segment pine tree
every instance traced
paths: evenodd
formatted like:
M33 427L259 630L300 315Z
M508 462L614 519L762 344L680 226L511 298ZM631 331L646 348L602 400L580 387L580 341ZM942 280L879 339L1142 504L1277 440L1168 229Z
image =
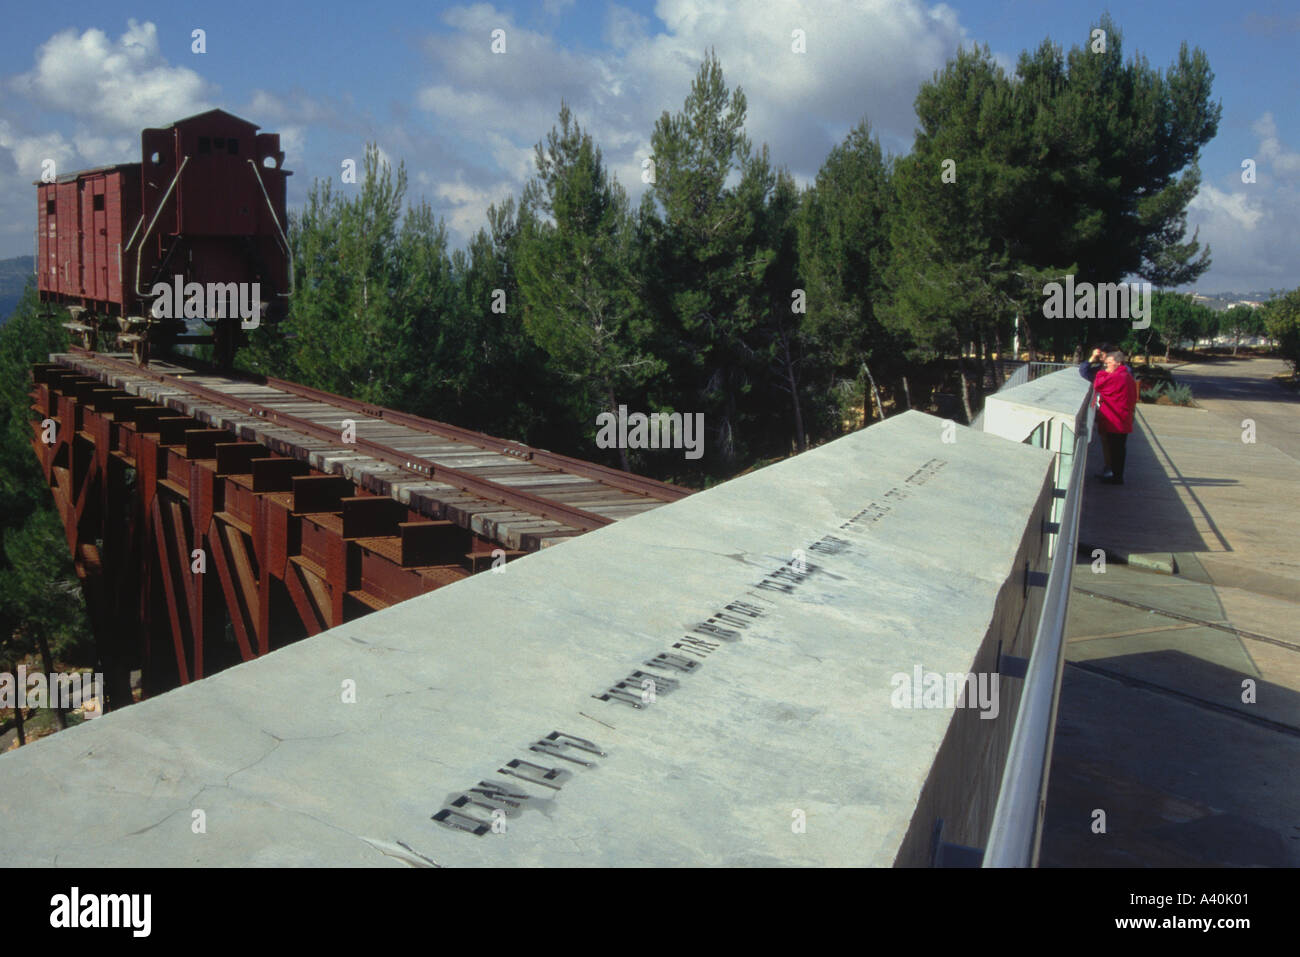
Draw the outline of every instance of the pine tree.
M532 339L549 355L553 369L574 385L574 412L595 431L595 409L617 412L620 400L663 367L647 348L649 321L634 290L631 270L633 225L625 192L603 167L601 152L574 119L566 103L561 105L559 123L536 149L537 174L525 190L523 204L531 211L521 236L518 260L520 295L524 305L524 325ZM626 449L619 452L623 469L629 468Z
M653 197L658 208L652 218L646 211L646 233L654 238L654 289L649 296L657 309L661 354L669 357L672 393L705 414L707 435L706 460L729 471L749 455L745 431L757 429L746 403L756 378L767 377L762 361L749 343L757 317L743 306L755 268L756 234L771 187L770 175L753 162L750 143L743 130L747 107L743 90L728 91L717 55L708 53L679 112L660 116L651 137L655 170ZM741 180L734 187L726 184L737 172Z
M901 372L905 341L884 328L878 314L885 292L883 272L890 251L886 216L891 198L890 167L864 119L830 152L801 201L798 219L798 262L807 297L807 315L803 331L808 353L820 367L813 372L824 396L835 401L826 405L836 428L849 409L867 397L864 370L874 367L878 375Z

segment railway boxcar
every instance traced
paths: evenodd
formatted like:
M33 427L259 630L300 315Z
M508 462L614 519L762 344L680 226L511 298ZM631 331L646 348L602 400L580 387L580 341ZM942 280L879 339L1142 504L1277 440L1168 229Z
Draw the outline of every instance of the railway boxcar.
M76 304L88 308L93 305L107 314L125 315L125 304L131 301L123 291L122 248L140 212L140 167L138 163L88 170L59 178L55 183L38 185L38 236L39 288L43 299Z
M227 365L246 328L283 318L292 289L291 263L285 234L287 177L278 134L259 133L256 125L221 110L211 110L161 128L142 131L142 161L71 173L38 185L38 292L43 301L70 306L75 320L69 325L92 346L103 320L116 320L119 344L129 345L139 361L171 342L214 342L219 362ZM211 331L209 335L193 335L185 320L201 320ZM256 315L239 315L239 301L254 301ZM169 293L174 288L186 289L185 306ZM161 286L169 291L160 303L154 294ZM189 290L215 291L211 294L190 296Z

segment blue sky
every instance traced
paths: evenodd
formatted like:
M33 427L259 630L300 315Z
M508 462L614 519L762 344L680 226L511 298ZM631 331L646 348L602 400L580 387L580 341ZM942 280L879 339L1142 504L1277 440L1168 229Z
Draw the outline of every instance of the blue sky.
M940 4L911 0L782 0L727 3L683 0L600 3L560 0L531 3L136 3L129 11L107 13L102 3L61 2L57 5L16 5L6 11L0 61L0 258L32 251L34 188L42 158L55 158L60 171L139 159L139 131L218 105L283 135L291 178L290 205L299 205L314 177L338 176L344 159L361 157L367 140L408 167L411 199L424 196L447 221L454 245L462 245L483 222L487 204L517 193L531 170L532 147L554 123L561 98L567 99L635 200L654 120L662 111L679 109L705 48L716 47L729 83L744 88L749 101L748 133L803 182L811 180L828 149L865 115L891 152L910 149L916 89L962 44L988 44L1006 67L1048 37L1065 48L1083 42L1106 6L1072 0L986 0ZM1293 2L1150 1L1110 6L1128 56L1136 51L1160 69L1172 63L1183 40L1207 51L1223 111L1219 133L1201 155L1203 185L1188 218L1213 249L1214 265L1196 286L1202 292L1293 287L1300 283L1300 70L1300 8ZM789 51L793 29L805 30L807 53ZM1256 160L1257 182L1241 183L1241 162ZM505 54L490 51L494 29L505 30ZM206 53L193 53L191 33L205 30Z

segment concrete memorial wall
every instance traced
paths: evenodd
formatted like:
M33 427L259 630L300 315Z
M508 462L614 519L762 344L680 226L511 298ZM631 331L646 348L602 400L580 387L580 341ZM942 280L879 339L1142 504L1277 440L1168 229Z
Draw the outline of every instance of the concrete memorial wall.
M987 396L983 413L984 432L1018 442L1026 442L1058 452L1053 481L1058 492L1051 520L1059 523L1064 504L1064 492L1068 484L1073 463L1075 437L1087 429L1087 402L1092 384L1071 367ZM1049 553L1055 550L1055 535L1049 544Z
M983 846L1021 691L1019 679L997 675L999 653L1027 657L1041 603L1054 455L910 411L804 454L377 613L0 757L0 862L11 865L872 865L929 865L940 818L944 842Z
M984 431L1018 442L1025 441L1039 424L1048 423L1050 427L1044 431L1043 446L1059 451L1063 448L1063 429L1075 435L1084 428L1087 408L1085 403L1091 384L1074 369L1064 369L998 392L986 398L983 416Z

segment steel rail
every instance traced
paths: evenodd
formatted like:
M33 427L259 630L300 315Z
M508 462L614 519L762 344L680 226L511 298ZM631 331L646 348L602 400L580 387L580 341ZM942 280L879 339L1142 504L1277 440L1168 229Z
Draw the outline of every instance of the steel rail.
M1089 389L1087 429L1075 439L1072 468L1061 518L1059 536L1026 675L1022 696L999 789L999 795L982 860L982 867L1035 867L1038 860L1064 660L1064 636L1076 546L1088 444L1092 433L1095 410Z
M153 217L141 238L141 254L144 245L162 213L190 157L186 155L183 159L172 181L164 195ZM135 293L138 297L144 298L147 294L139 290L140 267L141 257L138 253L136 264L134 287Z
M293 256L288 241L275 210L271 202L258 166L251 158L247 160L254 173L262 192L273 222L276 227L287 262L290 287L288 293L276 293L279 298L291 298L295 290Z
M306 398L327 402L389 422L525 460L546 468L574 475L666 502L676 501L691 494L693 490L536 448L520 443L391 409L338 396L300 384L265 376L263 384Z
M364 450L376 458L491 502L495 502L585 531L612 524L613 519L516 489L359 437L353 442L345 443L337 430L184 380L178 376L153 371L77 347L71 347L70 351L126 375L148 378L158 383L179 388L201 399L261 418L327 442L343 450ZM185 409L166 403L170 407L181 411Z

